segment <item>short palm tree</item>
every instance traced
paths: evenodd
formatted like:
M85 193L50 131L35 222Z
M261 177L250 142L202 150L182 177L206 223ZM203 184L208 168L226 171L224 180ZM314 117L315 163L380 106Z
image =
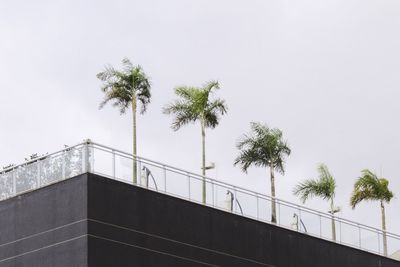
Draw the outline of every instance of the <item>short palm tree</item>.
M384 255L387 256L387 245L386 228L385 209L384 202L389 203L393 197L393 193L388 189L389 181L384 178L380 178L374 173L367 169L362 171L361 176L356 180L350 201L350 203L353 209L357 206L356 205L365 200L368 201L380 201L383 238L383 245Z
M203 177L202 192L202 199L203 203L206 203L206 183L204 179L206 172L205 140L205 129L208 128L214 129L219 123L220 115L224 115L227 111L227 107L224 100L218 98L214 99L211 98L213 91L219 89L219 83L216 81L211 81L206 83L203 87L196 87L180 86L175 88L175 93L180 98L162 108L164 114L171 114L175 116L174 120L172 124L172 129L176 131L188 123L198 121L200 122L202 142L202 165L201 169Z
M110 66L106 66L104 71L97 74L97 78L103 82L101 89L105 94L104 99L100 105L101 109L104 105L110 101L113 101L113 106L118 107L123 115L130 106L132 113L133 135L133 153L136 157L137 153L136 126L137 122L136 116L137 110L137 102L141 103L140 113L143 114L146 110L151 98L151 91L150 79L144 72L141 66L139 65L134 66L126 57L122 62L123 66L123 70L117 70ZM135 157L133 161L133 183L137 184L137 165Z
M300 183L294 188L293 193L298 196L299 196L303 203L310 198L315 197L313 196L319 197L330 202L330 210L329 212L332 216L331 220L332 228L332 239L336 242L336 230L335 226L334 213L340 210L335 209L334 202L336 183L334 178L329 171L325 164L319 164L318 169L319 179L309 179L304 181Z
M270 169L271 189L271 197L272 195L271 208L272 213L271 218L271 222L276 223L275 177L275 171L277 171L284 175L285 157L290 155L291 151L286 141L283 140L282 131L278 129L270 129L265 125L260 123L252 122L251 127L252 132L248 135L246 134L241 137L237 143L237 147L240 151L239 156L234 160L234 165L240 164L243 171L246 172L249 167L253 165L258 167L267 167Z

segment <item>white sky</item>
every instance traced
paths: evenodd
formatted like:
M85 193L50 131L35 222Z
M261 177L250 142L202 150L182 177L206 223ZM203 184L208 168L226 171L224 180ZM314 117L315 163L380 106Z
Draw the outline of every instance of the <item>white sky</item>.
M51 152L79 142L88 137L98 142L131 152L131 115L120 116L117 109L108 106L102 110L97 110L102 97L99 81L94 77L108 63L119 68L122 57L129 57L135 64L140 63L152 80L153 97L148 112L138 120L139 155L200 173L200 130L198 125L190 125L174 133L170 128L171 119L161 113L162 106L174 99L173 89L177 84L200 85L211 79L218 79L223 87L217 94L228 102L229 112L217 129L207 132L207 160L216 162L218 179L269 194L269 177L264 169L251 169L248 176L232 165L237 153L235 144L238 137L249 130L249 121L260 121L282 129L292 149L292 156L288 159L286 176L277 176L277 194L279 198L299 202L290 192L298 181L316 176L316 164L326 163L338 181L337 202L343 209L342 216L380 228L379 203L362 204L353 212L348 206L353 183L363 168L369 168L390 179L390 186L396 195L400 194L400 185L398 164L400 147L399 133L400 37L400 1L332 0L275 1L256 0L248 1L216 0L78 1L74 0L40 1L1 0L0 6L0 166L21 162L29 154ZM400 234L400 202L397 196L387 208L388 230ZM310 207L325 211L329 204L317 200L307 203ZM215 177L216 171L210 171L208 175Z

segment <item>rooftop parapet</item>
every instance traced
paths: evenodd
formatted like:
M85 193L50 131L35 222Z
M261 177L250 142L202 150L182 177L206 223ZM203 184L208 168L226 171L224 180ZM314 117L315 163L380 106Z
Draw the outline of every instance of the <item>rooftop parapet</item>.
M10 167L0 172L0 200L4 200L84 173L89 172L130 184L177 197L203 205L233 213L271 224L271 205L272 197L226 183L161 163L130 154L122 151L86 140L82 143L47 155L36 158L19 165ZM397 255L400 248L400 236L389 232L384 233L379 229L356 222L333 216L338 231L336 241L332 241L331 228L332 215L276 198L275 199L277 206L277 221L276 225L309 235L374 253L383 256L383 234L387 235L389 255ZM206 190L207 194L206 203L202 203L202 180L206 180ZM134 161L137 165L138 184L133 184L133 167Z

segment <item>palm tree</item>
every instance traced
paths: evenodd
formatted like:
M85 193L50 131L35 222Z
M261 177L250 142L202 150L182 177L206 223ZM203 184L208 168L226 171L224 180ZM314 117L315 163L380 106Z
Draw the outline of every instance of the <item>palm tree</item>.
M140 65L135 66L126 58L122 60L123 68L122 70L117 70L110 66L106 66L104 71L97 74L97 78L103 82L101 89L105 94L104 99L100 105L102 109L106 103L113 100L113 106L118 107L123 115L130 106L132 113L133 135L133 153L136 157L137 153L136 126L137 101L141 103L140 114L144 114L151 99L151 93L150 91L151 87L149 78L144 72ZM135 158L133 160L133 183L136 184L137 180L137 164Z
M238 140L237 147L240 151L240 155L234 160L234 165L240 164L243 171L246 172L248 168L252 165L259 167L269 167L270 171L271 187L271 192L272 198L271 205L272 215L271 222L276 224L276 211L275 188L275 171L277 171L284 175L284 157L290 155L291 151L287 144L287 142L282 139L282 131L278 129L270 129L265 125L260 123L252 122L251 127L252 133L249 135L245 134Z
M353 209L362 201L366 200L369 201L379 201L381 209L382 228L383 234L383 245L384 255L387 256L387 247L386 228L385 209L384 202L389 203L394 196L392 192L388 189L389 181L384 178L380 178L374 173L367 169L361 171L362 175L356 181L354 185L354 189L351 196L350 203Z
M336 234L334 214L340 210L334 207L334 199L335 195L336 183L334 178L329 171L325 164L320 164L317 169L318 169L319 177L318 179L309 179L304 181L300 183L294 188L293 193L298 196L299 196L303 203L308 199L315 196L320 197L325 200L330 201L330 209L329 213L331 214L332 234L332 239L336 242Z
M206 174L206 168L205 164L206 160L205 151L205 128L215 128L219 123L220 115L224 115L227 111L227 107L224 100L218 98L213 100L211 98L212 91L219 89L219 83L216 81L209 81L202 87L196 87L180 86L175 88L175 94L180 98L162 108L164 114L171 114L175 116L174 120L172 124L172 129L176 131L188 123L198 121L200 122L202 142L202 165L201 169L203 178L202 189L202 200L205 205L206 201L206 183L204 177Z

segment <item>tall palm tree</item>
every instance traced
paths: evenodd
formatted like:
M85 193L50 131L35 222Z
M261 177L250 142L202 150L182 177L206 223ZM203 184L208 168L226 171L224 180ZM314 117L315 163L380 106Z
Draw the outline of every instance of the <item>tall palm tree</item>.
M175 94L180 98L162 108L164 114L171 114L175 116L174 120L172 124L172 129L176 131L188 123L198 121L200 122L202 143L202 165L201 169L203 177L202 190L202 202L206 204L206 183L204 177L206 172L205 140L205 129L208 128L214 129L219 123L220 115L224 115L227 111L227 107L224 100L218 98L214 99L210 99L213 91L219 89L219 83L216 81L209 81L202 87L196 87L180 86L175 88Z
M351 196L350 203L353 209L362 201L380 201L383 238L383 245L384 255L387 256L387 245L386 228L385 209L384 202L389 203L394 196L392 192L388 189L389 181L384 178L380 178L374 173L367 169L361 171L361 175L356 181L354 185L354 189Z
M101 89L104 93L104 99L100 105L102 109L106 103L113 100L113 106L119 108L121 114L124 114L129 107L131 107L132 114L133 134L133 153L136 157L137 153L136 127L137 121L136 117L138 102L141 103L140 114L144 114L151 99L151 91L150 79L144 72L141 66L132 64L129 59L125 58L122 60L123 70L117 70L110 66L106 66L104 71L97 74L97 78L103 82ZM135 157L133 161L133 183L137 184L137 165Z
M315 196L321 198L330 202L330 210L329 212L332 216L331 220L332 228L332 239L336 242L336 231L335 226L334 213L338 212L339 210L335 208L334 203L336 184L334 177L331 174L325 164L320 164L317 169L319 175L318 179L309 179L304 181L300 183L294 188L293 193L298 196L299 196L303 203L310 198Z
M260 123L252 122L251 127L252 131L250 135L245 134L238 140L237 147L240 151L240 155L234 160L234 165L240 164L243 171L246 172L251 165L262 167L267 167L270 169L271 189L271 193L272 197L271 206L272 213L271 222L276 223L276 212L275 189L275 171L277 171L284 175L285 156L290 156L291 150L288 146L287 142L283 140L282 131L278 129L270 129L265 125Z

